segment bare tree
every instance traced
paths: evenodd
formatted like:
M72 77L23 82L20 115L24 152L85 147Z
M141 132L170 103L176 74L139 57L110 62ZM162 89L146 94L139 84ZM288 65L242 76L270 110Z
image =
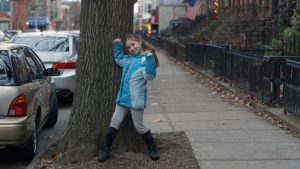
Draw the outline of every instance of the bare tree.
M101 0L97 1L87 0L81 0L81 38L79 56L77 63L77 73L76 90L70 119L66 135L56 146L56 150L60 151L62 155L60 159L64 162L73 162L90 159L96 155L101 140L104 136L114 110L116 93L119 88L119 82L121 74L121 69L114 63L112 45L112 41L117 37L123 37L127 33L132 32L133 26L133 7L136 0ZM130 118L126 117L123 125L117 139L113 144L114 150L123 151L129 150L134 151L138 150L138 143L140 139L133 126Z

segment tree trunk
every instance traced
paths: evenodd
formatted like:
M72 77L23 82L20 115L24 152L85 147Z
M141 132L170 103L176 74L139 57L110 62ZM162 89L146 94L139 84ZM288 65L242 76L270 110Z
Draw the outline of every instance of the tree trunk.
M112 40L118 37L123 37L127 33L132 32L133 24L133 6L136 0L81 0L81 26L80 35L81 39L79 55L77 63L77 73L76 90L71 114L67 132L63 139L59 142L57 147L62 154L61 159L62 162L73 162L91 159L96 155L101 141L109 125L115 106L115 98L119 87L119 83L121 76L121 69L114 63L113 55ZM129 112L128 115L124 121L116 141L113 145L115 151L138 151L138 143L140 139L133 126Z

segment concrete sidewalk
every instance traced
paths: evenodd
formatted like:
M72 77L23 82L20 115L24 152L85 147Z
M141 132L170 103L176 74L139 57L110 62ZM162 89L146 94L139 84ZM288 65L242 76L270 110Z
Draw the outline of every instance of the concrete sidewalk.
M160 66L155 80L149 83L149 99L144 121L146 126L150 128L152 132L171 132L184 130L192 146L195 155L201 169L298 169L300 166L300 139L294 137L286 131L278 128L269 123L263 118L254 114L247 109L240 108L223 101L216 95L210 95L213 91L199 84L195 78L181 66L179 66L158 50L157 54L160 60Z

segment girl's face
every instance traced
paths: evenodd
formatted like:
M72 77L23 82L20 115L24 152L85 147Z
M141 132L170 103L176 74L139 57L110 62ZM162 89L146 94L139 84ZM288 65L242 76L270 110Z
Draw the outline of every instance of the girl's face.
M128 39L126 42L126 47L129 53L132 54L137 54L142 52L142 42L134 39Z

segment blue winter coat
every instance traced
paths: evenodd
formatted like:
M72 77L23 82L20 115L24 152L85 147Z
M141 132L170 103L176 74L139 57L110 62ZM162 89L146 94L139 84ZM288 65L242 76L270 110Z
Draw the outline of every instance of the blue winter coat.
M147 80L153 80L156 75L156 67L154 55L147 56L148 53L137 54L129 55L125 55L123 52L123 44L120 42L116 42L112 45L114 45L114 56L116 63L122 67L122 77L118 94L117 93L116 103L123 106L135 109L145 109L147 102Z

